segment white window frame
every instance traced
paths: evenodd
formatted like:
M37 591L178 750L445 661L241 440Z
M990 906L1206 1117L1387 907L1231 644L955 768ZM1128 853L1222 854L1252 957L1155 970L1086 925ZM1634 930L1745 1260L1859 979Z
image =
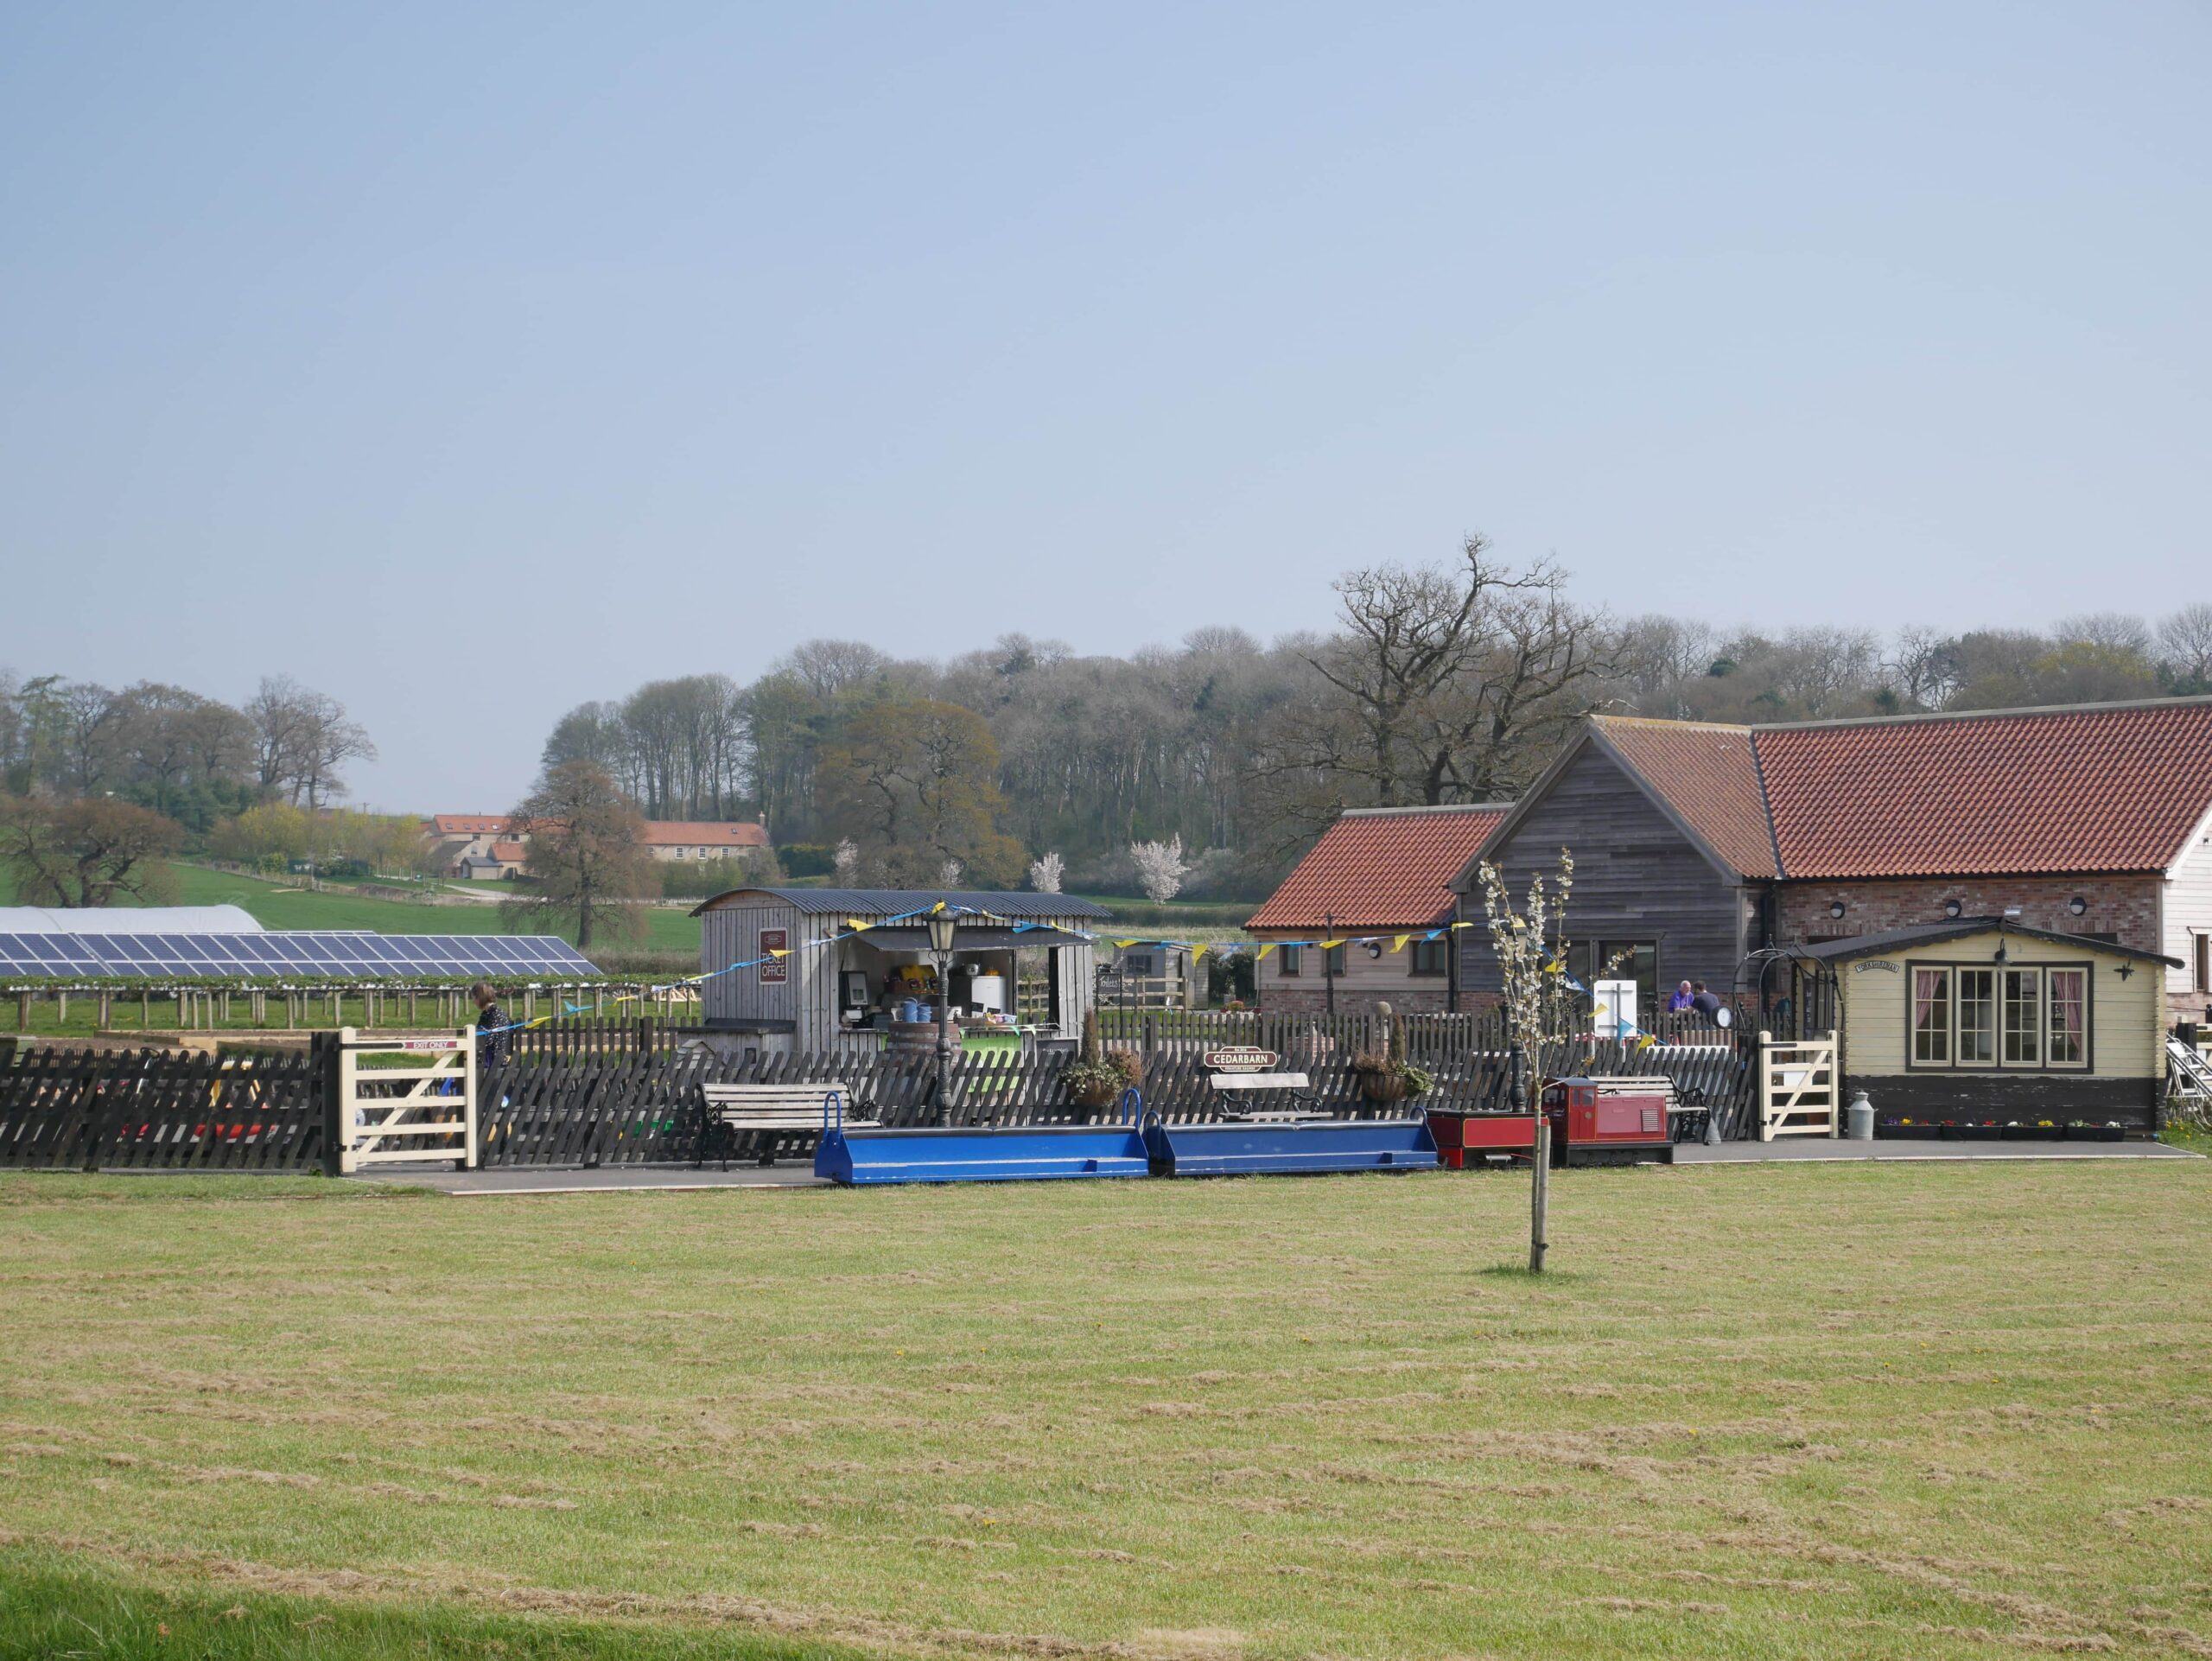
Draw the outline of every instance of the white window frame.
M2015 964L1907 961L1904 965L1904 1061L1909 1072L2087 1072L2094 1068L2094 964L2080 962ZM2052 990L2055 975L2079 974L2082 996L2081 1057L2071 1060L2051 1060ZM1942 1035L1948 1058L1941 1061L1922 1059L1916 1011L1917 980L1923 972L1942 975ZM1961 1047L1967 1032L1961 1021L1963 982L1968 975L1989 977L1989 1059L1965 1058ZM2008 1057L2008 1014L2018 1002L2007 996L2008 982L2015 976L2025 977L2034 984L2031 1004L2035 1013L2034 1060L2019 1060Z

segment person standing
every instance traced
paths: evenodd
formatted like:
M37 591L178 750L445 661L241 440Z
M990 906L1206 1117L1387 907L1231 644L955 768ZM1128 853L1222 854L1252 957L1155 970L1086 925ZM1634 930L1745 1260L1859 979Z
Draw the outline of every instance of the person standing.
M486 981L478 981L470 990L480 1013L476 1023L476 1064L480 1074L504 1061L512 1049L512 1022L498 1002L494 988Z

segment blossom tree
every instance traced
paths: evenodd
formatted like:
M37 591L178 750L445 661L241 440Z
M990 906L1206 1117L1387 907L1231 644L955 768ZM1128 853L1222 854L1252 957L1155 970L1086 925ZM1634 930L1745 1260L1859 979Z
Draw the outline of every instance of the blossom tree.
M1062 892L1065 865L1063 856L1056 851L1049 851L1030 863L1029 870L1030 883L1033 891L1041 894L1058 894Z
M1182 840L1179 832L1168 843L1151 842L1132 843L1129 853L1141 888L1154 903L1165 903L1179 892L1190 869L1185 859Z

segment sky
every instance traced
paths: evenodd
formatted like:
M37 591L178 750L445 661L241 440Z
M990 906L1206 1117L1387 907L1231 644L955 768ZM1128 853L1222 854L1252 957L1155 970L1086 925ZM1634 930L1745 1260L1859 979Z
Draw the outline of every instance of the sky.
M1758 623L2037 627L2082 609L2157 611L2211 595L2212 434L2212 8L2181 3L1242 5L74 5L22 0L0 10L0 668L105 681L168 680L236 702L279 672L342 698L381 748L353 774L358 802L385 811L503 811L527 789L546 729L574 703L690 671L751 678L800 640L857 637L902 656L950 657L1014 629L1110 653L1230 623L1264 637L1327 625L1333 576L1358 563L1449 560L1471 530L1513 559L1557 558L1588 602Z

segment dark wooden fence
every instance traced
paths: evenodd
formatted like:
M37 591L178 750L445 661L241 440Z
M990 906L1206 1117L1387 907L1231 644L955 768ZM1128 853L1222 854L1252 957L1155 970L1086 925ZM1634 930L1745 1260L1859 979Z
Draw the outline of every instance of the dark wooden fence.
M324 1148L324 1047L307 1053L219 1057L177 1050L132 1051L50 1047L25 1050L0 1069L0 1168L255 1170L320 1169Z
M960 1057L941 1087L930 1054L845 1050L817 1054L716 1053L693 1030L649 1021L582 1021L523 1035L505 1060L479 1075L480 1156L486 1165L584 1166L687 1161L698 1153L700 1085L709 1081L842 1087L852 1111L896 1126L947 1123L986 1126L1084 1123L1112 1114L1075 1106L1060 1079L1071 1054L986 1052ZM333 1052L321 1035L312 1053L212 1057L176 1051L34 1048L0 1066L0 1168L317 1170L322 1168ZM1204 1122L1232 1110L1286 1104L1211 1090L1201 1053L1219 1043L1249 1041L1279 1049L1285 1069L1306 1072L1313 1098L1344 1116L1404 1113L1405 1104L1370 1105L1351 1061L1369 1047L1360 1015L1276 1032L1255 1023L1249 1038L1161 1031L1141 1051L1145 1105L1173 1123ZM1568 1072L1669 1076L1684 1102L1715 1110L1725 1136L1750 1131L1754 1073L1740 1045L1628 1047L1608 1042L1564 1044L1533 1060L1530 1079ZM1433 1073L1436 1084L1418 1106L1500 1111L1508 1102L1507 1057L1471 1016L1436 1017L1436 1031L1408 1030L1408 1056ZM806 1153L813 1136L785 1135L772 1149L755 1139L735 1156Z

